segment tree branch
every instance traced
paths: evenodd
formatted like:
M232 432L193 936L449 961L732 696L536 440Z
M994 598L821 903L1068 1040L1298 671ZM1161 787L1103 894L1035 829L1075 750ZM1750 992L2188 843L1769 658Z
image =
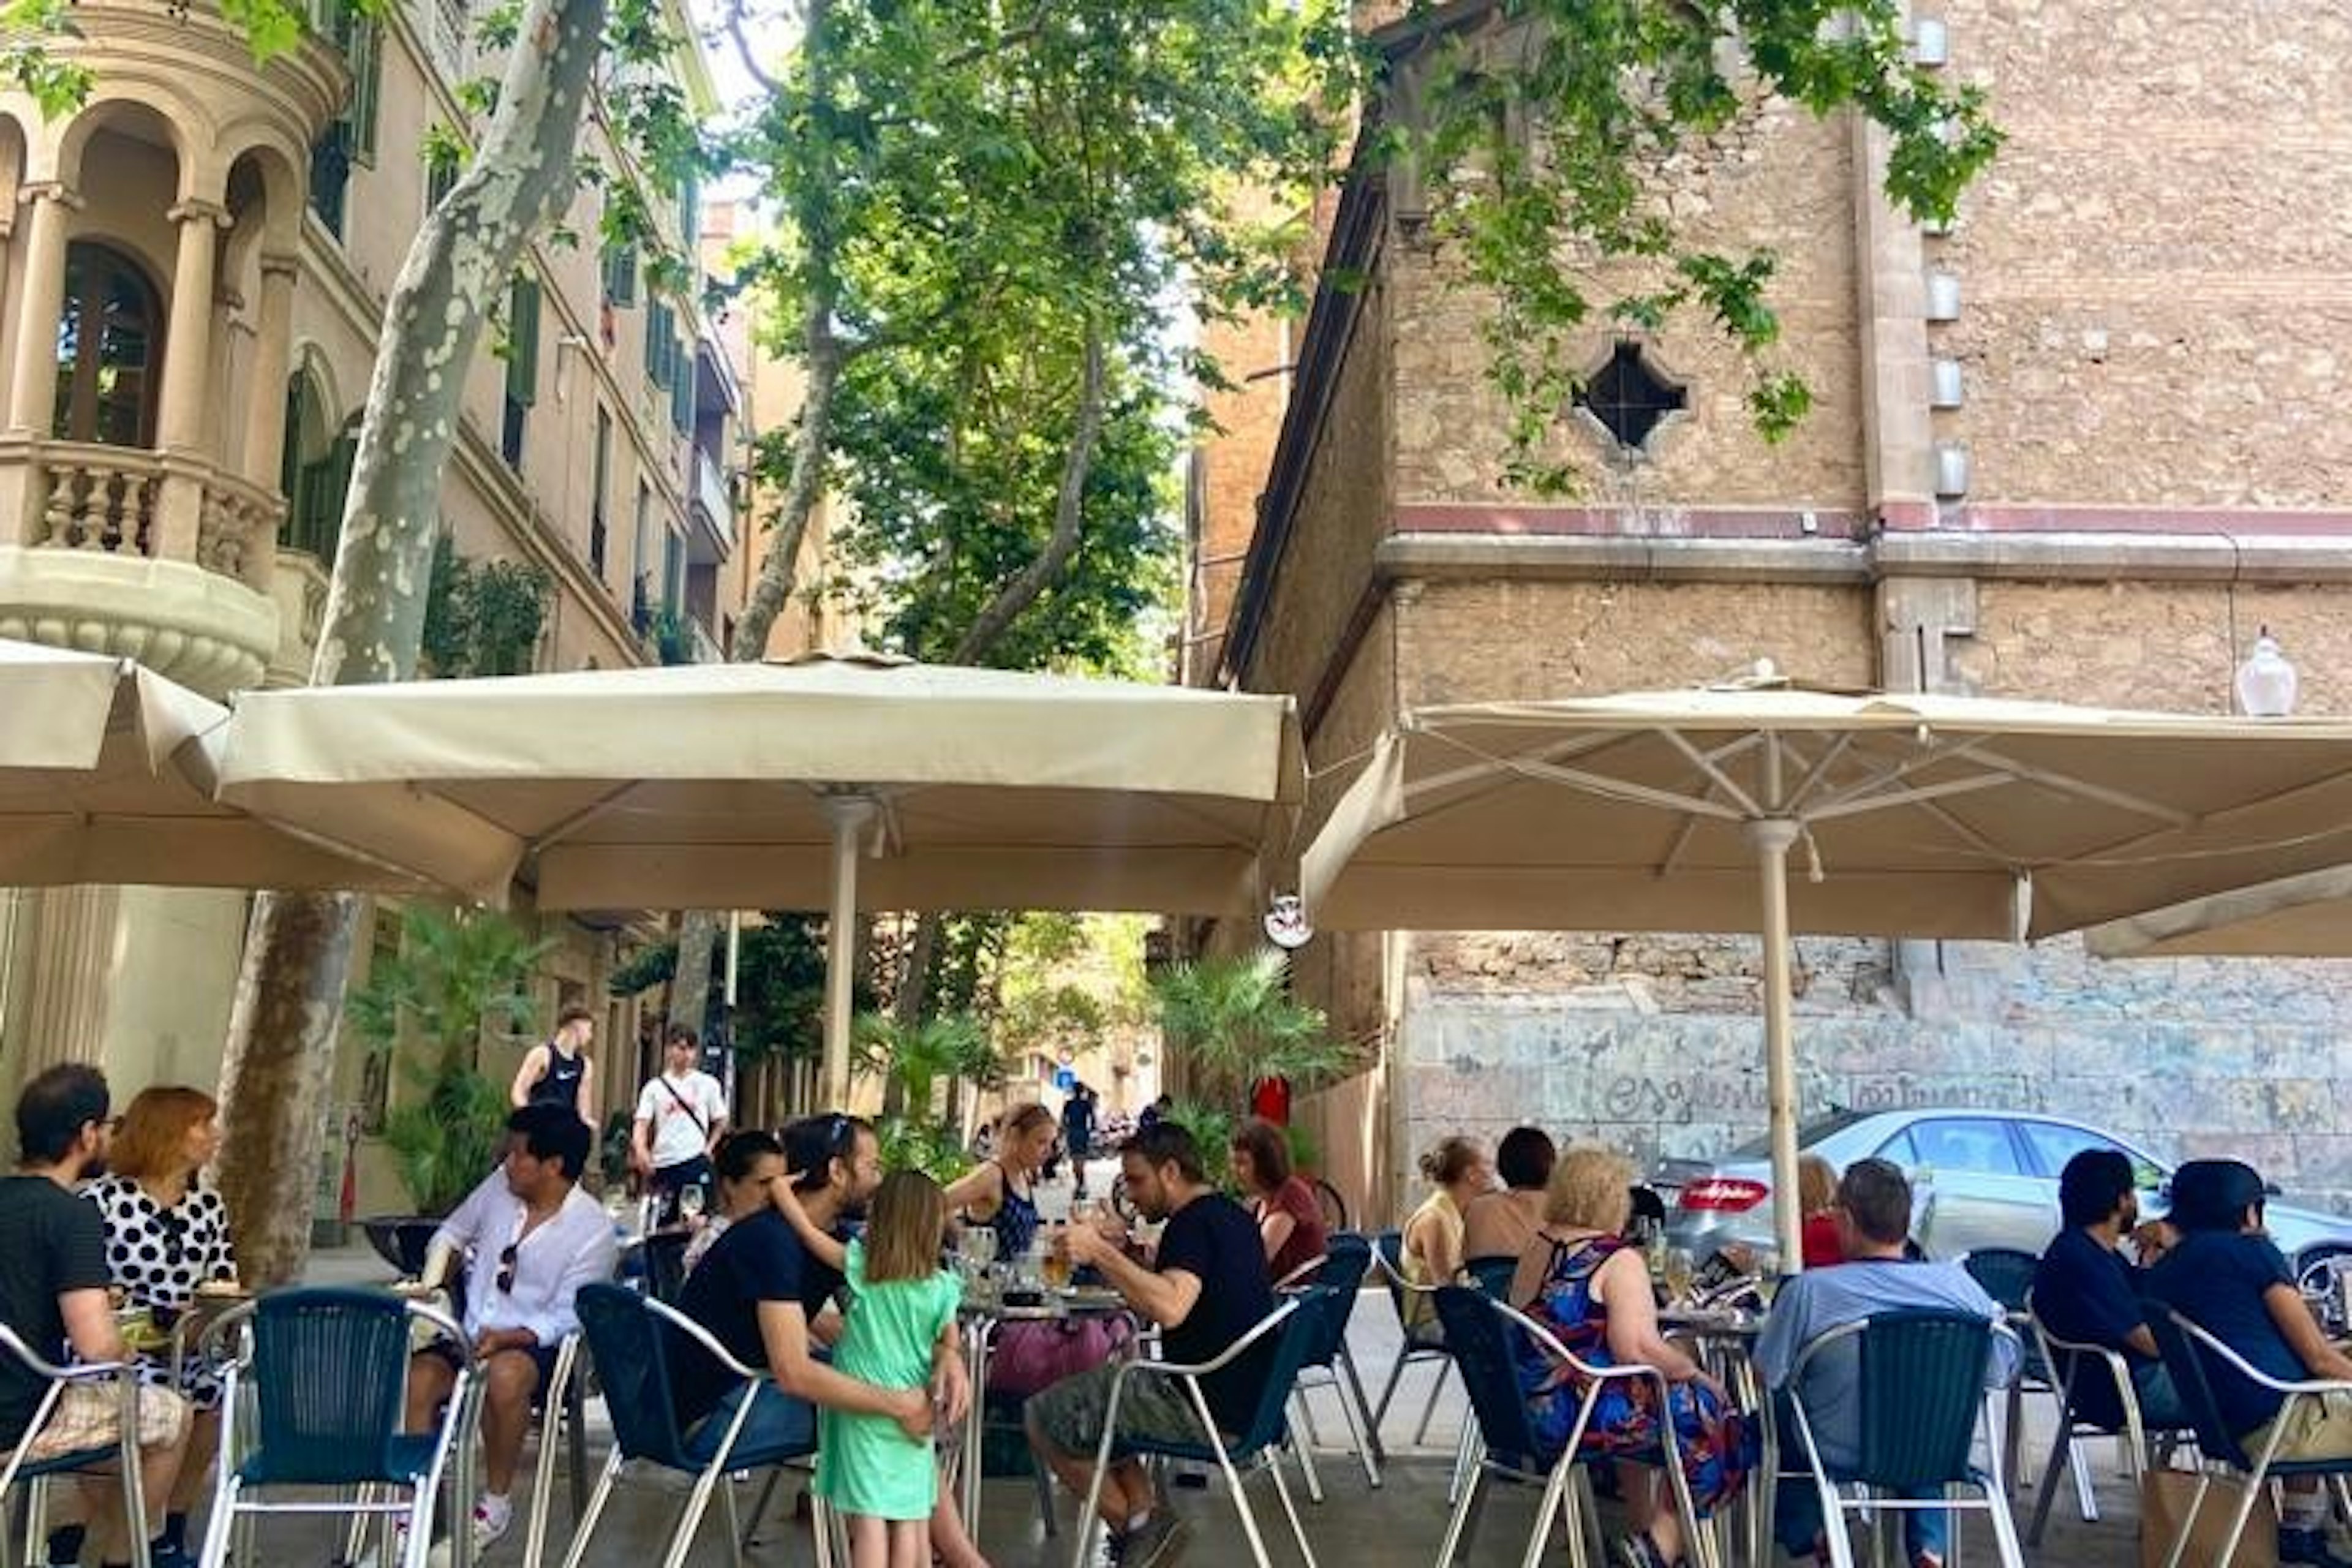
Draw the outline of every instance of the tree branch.
M1084 382L1070 447L1066 455L1052 533L1041 552L978 613L947 661L961 665L977 662L1023 614L1063 574L1080 544L1084 497L1102 426L1106 395L1106 355L1103 330L1098 319L1089 316L1086 330Z

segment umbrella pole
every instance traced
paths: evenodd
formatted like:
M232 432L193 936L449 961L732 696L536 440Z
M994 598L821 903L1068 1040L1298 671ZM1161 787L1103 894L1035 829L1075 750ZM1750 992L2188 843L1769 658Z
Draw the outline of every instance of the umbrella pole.
M850 1035L856 953L857 858L860 835L875 816L877 807L871 796L853 794L828 795L824 806L832 829L832 873L827 939L826 995L824 1047L825 1106L840 1112L848 1110L850 1084Z
M1777 1243L1784 1274L1802 1269L1802 1215L1799 1206L1797 1070L1793 1037L1790 948L1790 937L1786 874L1788 853L1799 836L1801 825L1788 818L1763 818L1747 824L1748 835L1758 854L1763 917L1764 988L1769 1135Z

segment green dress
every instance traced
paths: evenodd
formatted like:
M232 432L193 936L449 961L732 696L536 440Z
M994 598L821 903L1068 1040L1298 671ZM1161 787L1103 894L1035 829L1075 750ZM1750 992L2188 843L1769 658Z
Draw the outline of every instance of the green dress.
M868 1283L863 1241L850 1242L845 1268L851 1303L832 1360L835 1370L866 1384L898 1390L925 1386L930 1378L936 1343L955 1317L961 1296L959 1281L944 1269L921 1279ZM937 1474L931 1442L909 1438L897 1422L885 1417L822 1409L816 1487L820 1495L845 1513L893 1521L928 1520L937 1499Z

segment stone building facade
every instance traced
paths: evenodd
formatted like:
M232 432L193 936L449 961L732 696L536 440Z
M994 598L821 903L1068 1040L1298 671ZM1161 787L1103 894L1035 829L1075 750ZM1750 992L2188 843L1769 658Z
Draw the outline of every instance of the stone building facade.
M1217 680L1298 695L1318 774L1308 824L1381 729L1412 705L1691 685L1741 672L1760 657L1812 681L2221 712L2258 626L2269 625L2302 671L2305 711L2352 710L2352 232L2331 217L2352 203L2352 121L2319 110L2352 17L2212 13L2181 0L2056 6L1922 0L1913 20L1923 60L1983 86L2009 142L1946 232L1926 232L1880 195L1884 140L1869 128L1773 104L1670 170L1667 199L1696 237L1779 251L1783 360L1810 380L1815 409L1789 442L1767 447L1747 424L1742 369L1704 321L1677 321L1628 348L1687 399L1634 449L1581 414L1555 435L1587 482L1569 503L1535 503L1502 486L1504 413L1484 374L1484 300L1464 284L1399 167L1358 171L1329 226L1325 262L1363 284L1321 290L1297 343L1276 443L1255 497L1196 496L1204 555L1246 554L1227 615L1204 600L1191 637L1218 647ZM1948 1099L2074 1111L2171 1153L2249 1150L2291 1189L2352 1200L2337 1097L2352 1091L2337 1037L2352 987L2330 964L2093 963L2067 942L2035 952L1810 940L1801 944L1807 1106ZM1393 1210L1413 1147L1456 1125L1492 1132L1527 1114L1651 1152L1717 1150L1761 1124L1754 942L1705 938L1417 934L1318 939L1299 971L1351 1034L1382 1042L1381 1068L1334 1098L1341 1174ZM1408 85L1427 41L1402 24L1375 35ZM1443 9L1456 26L1500 26L1472 4ZM1605 364L1618 344L1596 327L1589 363Z
M209 1L90 0L60 47L92 68L96 87L84 107L48 121L21 95L0 92L0 635L127 654L211 696L307 679L387 291L425 214L456 175L427 146L466 143L478 127L460 103L459 84L500 64L480 55L473 0L407 0L371 16L323 0L299 47L257 67L246 37ZM462 558L532 563L551 586L534 661L543 670L640 664L656 640L708 658L725 638L746 547L733 500L748 433L739 372L695 285L664 299L640 256L599 250L600 192L584 182L562 222L579 242L538 241L467 376L463 417L442 490L443 519ZM126 1092L156 1081L215 1081L248 903L242 894L139 888L0 892L0 1090L54 1059L96 1059ZM634 1088L636 1005L608 999L604 981L635 938L627 924L548 921L542 1008L575 1002L605 1008L606 1087L617 1106ZM337 1155L350 1112L380 1116L385 1080L351 1047L338 1073ZM703 216L693 189L645 191L674 251L699 255ZM644 184L612 136L602 89L593 94L580 155ZM715 106L706 68L689 42L669 68L693 103ZM385 1172L362 1160L362 1206L397 1206ZM397 919L380 916L362 956L397 938Z

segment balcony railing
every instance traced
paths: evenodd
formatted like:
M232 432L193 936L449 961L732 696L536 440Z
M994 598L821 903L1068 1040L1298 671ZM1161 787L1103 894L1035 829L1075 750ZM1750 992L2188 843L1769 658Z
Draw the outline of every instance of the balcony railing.
M709 452L698 446L694 448L695 480L694 503L706 516L709 526L724 552L732 551L734 536L734 525L732 500L725 477Z
M37 524L27 542L37 546L122 556L189 559L205 570L259 590L266 587L277 531L286 508L283 500L226 472L142 449L55 440L35 440L25 456L32 474ZM192 549L171 550L157 520L166 487L188 486L196 491L197 528Z

